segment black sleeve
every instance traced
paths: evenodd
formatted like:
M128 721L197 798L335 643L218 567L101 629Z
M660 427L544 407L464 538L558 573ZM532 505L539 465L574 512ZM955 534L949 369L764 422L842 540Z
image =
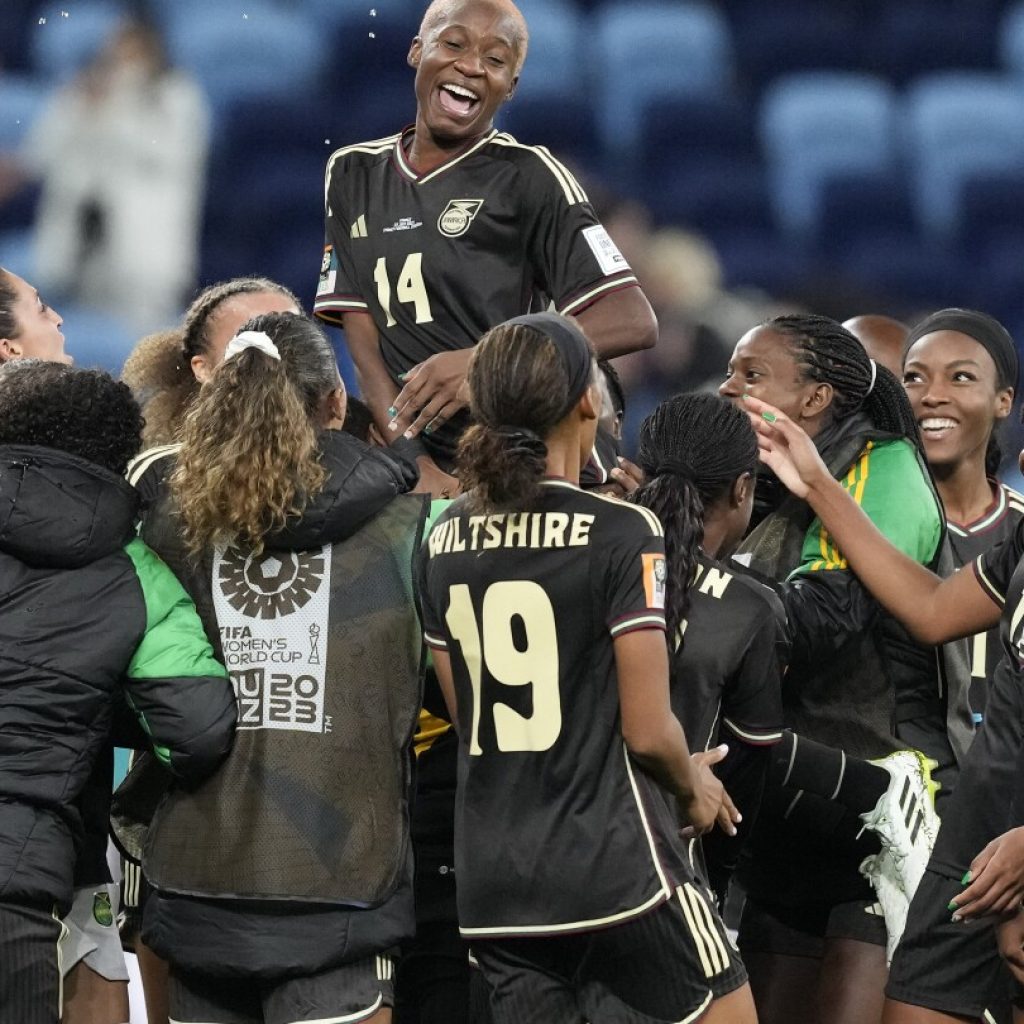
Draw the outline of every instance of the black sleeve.
M780 586L778 592L785 608L792 645L792 662L811 662L832 657L846 645L851 638L871 630L877 622L881 612L880 606L850 571L836 571L801 574Z
M1024 551L1024 519L1020 519L1013 534L994 547L977 558L973 564L973 570L981 586L1000 607L1004 607L1010 582Z
M771 745L780 741L783 727L782 680L789 664L790 642L785 627L783 610L775 596L765 592L764 613L757 618L750 628L750 640L735 671L726 682L722 703L722 723L742 744Z

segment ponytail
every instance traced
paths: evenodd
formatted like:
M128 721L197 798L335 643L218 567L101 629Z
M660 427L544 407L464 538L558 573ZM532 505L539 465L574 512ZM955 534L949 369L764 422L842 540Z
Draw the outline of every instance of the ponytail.
M185 417L181 447L171 485L181 513L186 546L193 556L216 544L239 544L261 552L266 536L282 529L290 517L301 515L306 503L322 488L326 476L319 457L318 436L323 399L340 384L333 354L323 333L307 318L293 314L265 314L249 322L245 329L267 333L278 348L280 360L256 348L247 348L221 363Z
M546 470L547 446L544 439L571 411L593 380L594 358L587 339L571 320L554 314L533 314L504 323L488 331L476 346L467 373L474 424L463 434L457 453L457 474L473 508L481 512L527 511L535 505Z
M691 585L695 582L699 555L704 536L704 505L695 482L687 476L665 472L653 478L630 496L630 500L651 510L661 522L664 530L668 581L665 612L670 647L674 646L678 632L689 611Z
M729 493L737 478L756 469L758 458L757 440L746 414L718 395L707 393L680 394L663 402L641 426L638 460L648 481L629 498L656 513L664 528L668 578L666 614L670 647L674 647L677 635L689 609L689 591L695 581L700 551L704 538L704 517L713 504Z

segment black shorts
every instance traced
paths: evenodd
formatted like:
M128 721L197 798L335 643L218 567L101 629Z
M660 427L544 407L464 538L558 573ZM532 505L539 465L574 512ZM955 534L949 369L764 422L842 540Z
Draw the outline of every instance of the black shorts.
M170 1016L178 1024L298 1024L305 1021L319 1022L341 1020L355 1024L372 1016L383 1007L393 1006L393 967L389 957L373 956L305 977L260 981L249 978L215 978L171 968L169 991Z
M1006 1005L1013 981L999 956L992 920L973 923L953 923L947 906L953 897L964 890L960 878L951 878L928 868L924 874L911 905L902 939L892 961L886 993L890 999L944 1013L979 1019L989 1007Z
M825 939L845 938L885 947L887 935L884 918L879 904L867 900L849 901L832 905L804 903L794 905L768 904L748 898L743 908L739 930L739 946L742 953L762 953L819 958L823 955Z
M504 939L473 939L473 953L489 987L494 1024L582 1024L655 1024L697 1021L713 1000L737 989L746 982L746 972L706 894L694 884L679 886L674 898L638 918L601 930L570 935Z
M66 932L56 913L17 904L0 903L0 1020L29 1024L57 1024L61 1015L61 987L60 942Z

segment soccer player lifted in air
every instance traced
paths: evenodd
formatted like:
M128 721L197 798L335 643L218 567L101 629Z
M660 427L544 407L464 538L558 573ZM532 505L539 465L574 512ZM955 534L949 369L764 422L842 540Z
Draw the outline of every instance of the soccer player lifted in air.
M457 440L468 424L463 385L472 348L488 327L553 302L558 312L578 317L601 359L652 346L657 337L657 321L632 271L604 229L574 175L544 148L522 144L493 127L494 114L514 93L527 52L528 31L523 16L510 0L433 0L407 55L415 72L416 122L392 136L341 148L329 158L325 184L326 244L314 312L323 319L343 326L363 396L388 441L415 442L423 491L454 493L458 486L451 473Z

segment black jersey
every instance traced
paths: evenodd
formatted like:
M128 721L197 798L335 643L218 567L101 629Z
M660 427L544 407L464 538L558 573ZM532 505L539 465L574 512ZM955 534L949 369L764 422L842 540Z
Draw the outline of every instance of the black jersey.
M948 534L956 565L960 567L968 564L1012 534L1024 514L1024 496L996 481L992 481L994 495L993 504L972 524L960 525L947 520ZM977 722L981 721L984 714L988 685L1002 656L998 628L971 637L971 677L970 700Z
M1000 658L989 684L988 712L964 761L961 780L946 810L929 867L953 877L963 872L986 844L1020 822L1024 809L1024 689L1021 684L1024 673L1024 534L1024 518L1019 518L1012 534L975 560L972 568L981 586L1003 611L998 625Z
M770 588L702 554L697 565L697 579L690 591L690 608L672 647L672 707L684 728L691 751L706 750L718 742L722 725L738 740L754 745L769 745L781 741L783 725L781 687L789 650L783 604Z
M314 312L324 320L337 323L346 312L370 313L379 329L383 361L394 379L437 352L472 347L491 326L537 309L542 294L563 314L575 314L609 292L637 284L635 276L599 221L578 181L545 148L520 144L510 135L492 130L470 148L429 173L418 175L408 162L404 147L412 129L401 134L337 150L328 161L325 186L326 242ZM464 414L423 440L428 444L451 448L466 422Z
M459 712L460 738L455 854L460 927L466 936L506 936L586 930L627 920L670 897L673 882L686 868L674 863L664 819L665 803L646 776L632 765L623 742L613 644L615 637L640 628L664 629L665 561L661 525L651 511L549 479L533 512L473 516L462 498L437 520L424 545L422 599L426 642L450 653Z

